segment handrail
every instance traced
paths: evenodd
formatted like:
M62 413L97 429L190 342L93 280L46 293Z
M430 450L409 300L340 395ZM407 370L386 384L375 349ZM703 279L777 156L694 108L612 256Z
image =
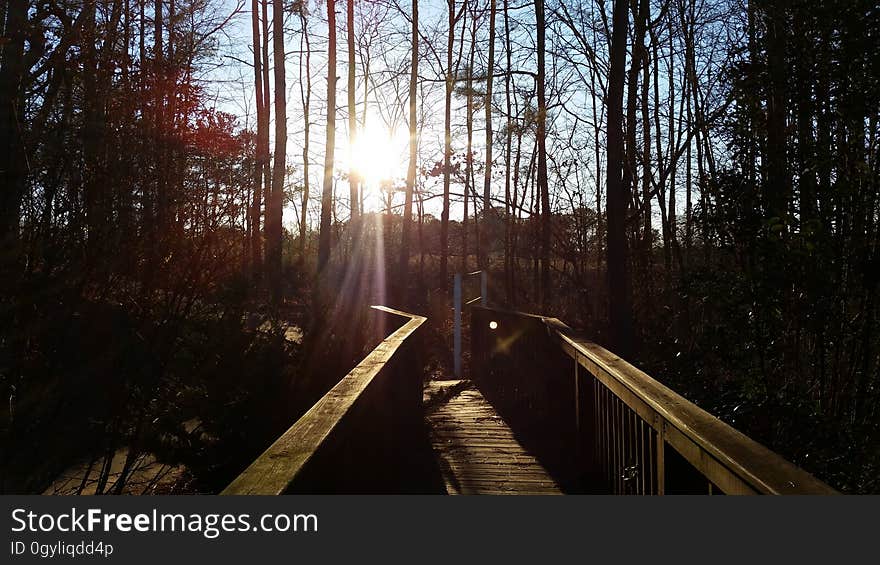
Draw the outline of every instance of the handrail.
M611 469L612 479L632 480L627 476L640 465L651 469L654 488L641 489L663 495L665 487L664 447L669 446L708 480L711 485L728 494L837 494L835 490L799 467L702 409L613 353L592 342L556 318L504 311L504 315L541 323L553 341L575 362L576 386L589 389L575 392L577 428L580 434L583 428L592 428L593 435L602 437L578 438L578 442L586 440L596 449L598 442L614 453L603 457L618 460L599 464ZM603 401L609 393L625 406L605 407ZM496 316L503 311L475 308L476 321L481 311L488 316ZM646 424L653 432L653 438L645 439L642 429ZM596 382L584 383L582 377L592 376ZM593 396L583 404L580 398L586 394Z
M373 305L375 310L410 319L380 343L354 368L317 402L230 484L222 491L221 495L258 494L278 495L287 491L300 473L325 444L344 419L351 414L357 402L407 339L426 321L425 317L411 314L386 307Z

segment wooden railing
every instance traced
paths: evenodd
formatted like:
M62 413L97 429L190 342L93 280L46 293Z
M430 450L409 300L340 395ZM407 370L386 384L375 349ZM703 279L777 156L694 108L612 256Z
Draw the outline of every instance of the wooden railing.
M471 373L480 388L527 444L530 440L538 456L570 491L628 494L719 493L732 494L835 494L831 487L705 411L619 357L582 336L557 319L476 306L471 309Z
M415 479L405 454L412 449L413 434L420 429L422 418L422 374L418 357L422 349L413 336L427 318L379 306L372 306L378 315L406 321L388 336L301 417L220 494L280 494L295 492L391 493L405 491L410 481Z

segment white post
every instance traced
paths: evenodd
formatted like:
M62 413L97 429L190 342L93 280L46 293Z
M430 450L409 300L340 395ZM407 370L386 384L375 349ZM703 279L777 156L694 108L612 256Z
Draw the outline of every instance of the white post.
M462 276L459 272L454 275L454 292L453 296L454 304L454 372L456 378L461 378L462 368L461 348L462 300Z
M487 307L487 288L488 274L486 270L481 270L481 304L483 307Z

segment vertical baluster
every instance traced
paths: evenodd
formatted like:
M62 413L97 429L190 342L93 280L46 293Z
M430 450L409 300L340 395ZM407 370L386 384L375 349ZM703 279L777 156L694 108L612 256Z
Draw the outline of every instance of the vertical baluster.
M623 480L626 454L626 423L624 406L618 397L615 396L617 402L618 438L618 468L617 472L619 477L620 493L626 495L627 486L625 481Z
M628 441L629 445L627 466L630 467L636 466L638 441L637 440L637 430L634 417L636 413L627 405L627 416L629 432L628 435ZM629 482L629 492L632 494L638 494L637 476L631 474L637 470L631 472L627 475L633 477Z
M647 469L645 464L647 459L645 451L646 447L645 436L645 423L640 416L639 421L640 447L639 456L639 470L640 490L642 495L646 495L646 473Z
M623 433L621 451L622 455L621 468L621 478L624 494L631 494L631 486L628 481L624 480L627 475L626 469L629 465L630 457L630 450L631 446L629 424L629 413L628 406L620 399L621 414L621 418Z
M605 441L605 422L604 395L603 386L597 380L597 403L598 411L599 433L599 442L597 460L598 468L602 473L604 478L606 460Z
M599 438L597 456L597 469L602 473L604 478L605 465L606 461L605 450L604 393L602 385L597 381L596 385L597 389L597 418L598 422Z
M626 465L626 449L627 445L626 428L626 418L625 405L619 397L615 397L617 401L618 409L619 433L618 448L619 454L618 477L619 475L620 492L625 495L627 491L627 486L624 480L624 469Z
M625 493L625 486L623 480L624 448L625 450L625 436L623 411L623 407L619 398L615 395L615 407L616 439L617 463L615 473L617 477L618 489L618 493L622 494Z
M641 461L641 450L642 446L641 439L641 422L634 410L633 412L634 452L634 457L633 464L635 468L634 485L634 489L635 493L640 495L643 494L641 487L641 476L642 472Z
M632 485L625 479L628 475L627 468L630 464L630 453L632 445L630 434L630 412L628 407L622 400L620 401L623 433L622 442L622 456L621 473L623 490L624 494L630 494L632 491Z
M657 447L656 450L657 477L657 495L665 495L665 430L666 422L658 417Z
M613 492L617 492L618 484L617 486L616 464L617 458L616 439L615 402L615 398L609 389L608 394L609 424L609 434L610 466L609 471Z
M573 369L574 407L575 448L575 453L578 470L580 470L582 463L581 434L582 436L581 423L581 415L580 398L581 390L579 380L578 362L575 356Z
M618 397L615 395L613 396L614 406L615 446L615 465L614 472L616 479L617 490L615 491L619 494L623 492L623 486L621 476L621 455L622 441L621 422L620 405Z
M653 428L647 428L649 448L648 461L650 468L650 490L652 495L657 494L656 481L656 467L654 455L656 450L656 442Z
M603 456L605 472L605 478L608 482L608 488L614 491L614 474L611 469L614 462L614 457L611 451L611 398L608 393L608 389L602 386L602 418L605 428L604 437L605 435L605 446L601 449L605 452Z
M592 416L593 420L593 462L590 472L590 476L594 477L601 461L599 447L600 442L599 439L602 435L602 429L599 425L599 389L596 378L590 375L590 386L593 391L593 412Z
M638 445L637 436L637 429L635 419L635 412L627 406L629 434L628 432L629 449L628 466L635 466L635 470L630 472L629 476L631 477L629 489L631 494L638 494L638 490L637 475L631 474L637 471L637 449Z
M612 487L612 492L617 493L617 485L615 472L616 460L616 438L614 432L615 427L614 422L614 399L609 390L608 398L609 420L609 474Z

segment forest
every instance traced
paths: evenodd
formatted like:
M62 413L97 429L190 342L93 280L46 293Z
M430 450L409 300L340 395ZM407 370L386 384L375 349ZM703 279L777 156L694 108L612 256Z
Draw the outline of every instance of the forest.
M1 0L0 5L0 416L0 493L216 493L363 356L347 347L348 333L372 303L428 315L434 371L449 371L452 275L487 270L491 302L508 309L557 316L703 408L844 493L880 493L880 122L880 4L872 0L157 0Z

